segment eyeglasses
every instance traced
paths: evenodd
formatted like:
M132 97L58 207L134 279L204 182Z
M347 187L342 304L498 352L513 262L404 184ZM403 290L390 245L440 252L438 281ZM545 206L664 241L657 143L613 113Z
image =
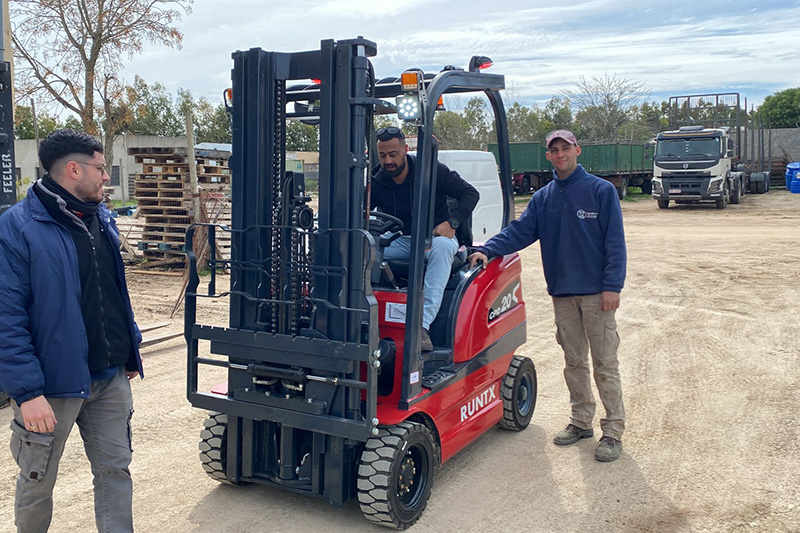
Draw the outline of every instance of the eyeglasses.
M101 164L93 163L85 161L77 161L76 159L76 162L96 167L101 173L102 174L107 173L107 169L106 164Z
M398 138L403 139L404 135L401 129L397 127L391 126L393 127L382 127L376 131L376 138L381 141L387 141L393 138Z

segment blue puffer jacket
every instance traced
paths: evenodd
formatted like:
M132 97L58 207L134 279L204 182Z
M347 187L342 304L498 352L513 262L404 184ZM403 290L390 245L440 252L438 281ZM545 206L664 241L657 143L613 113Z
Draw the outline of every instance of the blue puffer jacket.
M76 247L69 231L54 220L31 188L28 192L27 198L12 207L0 217L0 387L19 404L40 395L52 397L88 397L91 383L87 360L88 344L80 304L81 291ZM118 256L116 275L127 310L132 344L135 349L141 375L142 371L138 347L142 336L134 321L121 258ZM101 204L97 217L117 250L119 246L118 231L108 209Z

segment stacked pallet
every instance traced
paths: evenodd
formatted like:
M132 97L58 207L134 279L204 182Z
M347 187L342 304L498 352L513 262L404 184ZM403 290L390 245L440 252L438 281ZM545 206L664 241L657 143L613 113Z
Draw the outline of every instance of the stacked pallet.
M134 157L136 163L142 165L142 172L135 174L134 193L138 203L139 217L144 219L144 225L138 247L147 259L156 265L183 263L185 258L185 231L193 222L213 222L219 224L230 224L230 170L227 164L229 152L210 150L197 151L195 155L199 192L191 191L187 150L183 148L154 147L150 148L129 148L128 153ZM223 257L229 256L229 234L221 234L217 238ZM201 195L201 214L193 213L193 193Z

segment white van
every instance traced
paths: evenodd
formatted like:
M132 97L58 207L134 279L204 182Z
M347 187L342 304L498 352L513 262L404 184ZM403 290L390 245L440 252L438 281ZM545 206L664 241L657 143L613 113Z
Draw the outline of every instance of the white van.
M475 151L446 150L438 152L438 160L449 168L458 172L460 176L475 187L480 192L480 199L472 215L472 228L473 240L476 245L481 244L500 231L502 227L503 206L500 180L495 159L491 152Z

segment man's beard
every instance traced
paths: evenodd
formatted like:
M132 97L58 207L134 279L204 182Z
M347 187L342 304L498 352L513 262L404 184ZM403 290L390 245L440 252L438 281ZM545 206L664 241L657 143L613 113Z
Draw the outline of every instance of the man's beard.
M401 162L394 171L387 170L385 167L381 167L384 173L387 177L393 178L400 175L404 171L406 167L406 162L404 157Z

